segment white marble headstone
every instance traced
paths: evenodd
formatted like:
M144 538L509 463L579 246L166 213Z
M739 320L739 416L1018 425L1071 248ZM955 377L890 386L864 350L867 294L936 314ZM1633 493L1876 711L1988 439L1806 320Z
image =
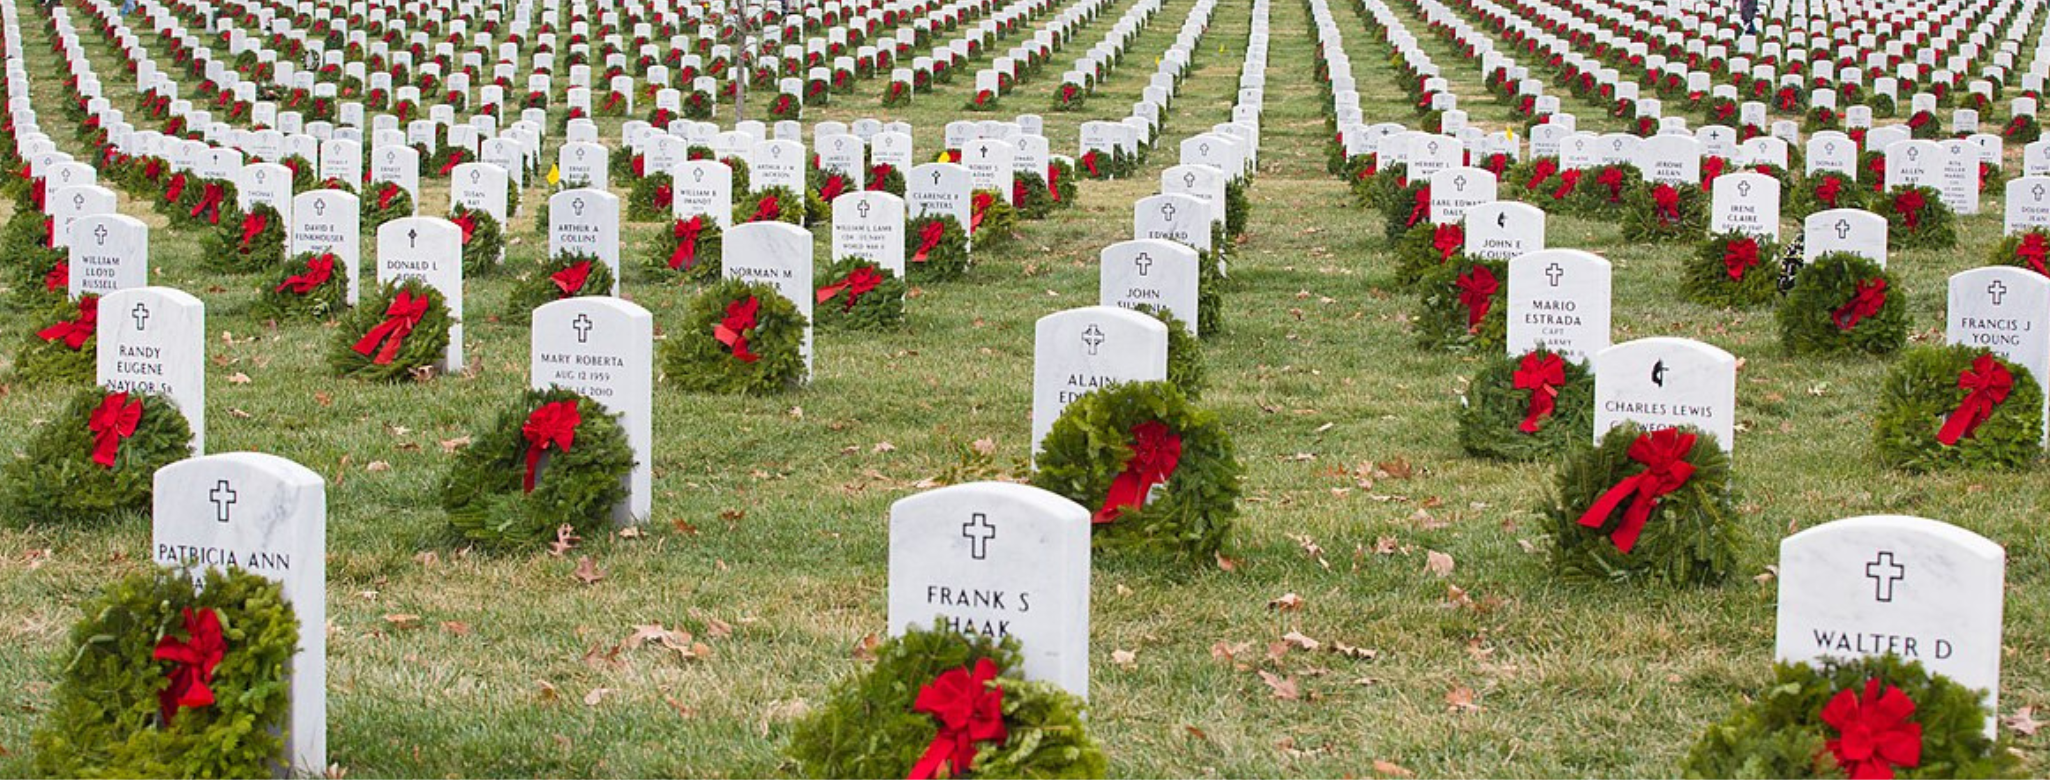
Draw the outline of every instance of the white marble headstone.
M207 337L204 306L198 298L170 287L134 287L109 293L99 300L96 339L97 384L113 392L148 392L166 397L185 416L193 434L192 450L196 455L205 451Z
M1506 300L1507 332L1506 345L1509 356L1518 356L1542 346L1570 361L1589 364L1611 344L1612 268L1608 261L1589 252L1573 249L1550 249L1523 254L1509 261Z
M378 231L376 278L379 285L404 279L419 279L443 295L452 321L449 330L449 343L443 361L436 367L447 374L463 370L463 290L461 228L446 219L430 217L406 217L385 222Z
M1166 380L1168 332L1160 321L1148 315L1113 306L1091 306L1066 310L1042 317L1036 324L1032 425L1032 441L1035 454L1067 404L1097 388L1121 382Z
M1613 427L1632 421L1648 431L1689 424L1715 437L1725 452L1732 452L1735 420L1736 358L1718 347L1689 339L1651 336L1612 346L1595 355L1595 417L1593 429L1596 442Z
M117 290L146 286L148 282L149 232L147 225L140 220L126 215L106 213L82 217L72 223L69 253L69 297L75 299L86 293L104 296Z
M726 231L722 240L722 271L725 278L775 286L777 292L793 303L806 322L801 345L808 381L813 361L814 260L811 234L803 228L777 221L761 221L737 225Z
M638 304L612 297L580 296L550 302L533 310L530 343L530 386L537 389L557 386L584 394L618 414L636 463L625 479L630 492L626 500L614 508L613 519L619 525L644 523L650 515L652 498L652 384L654 372L652 315Z
M1158 239L1137 239L1110 244L1100 252L1099 283L1099 303L1104 306L1115 306L1130 309L1145 305L1166 310L1183 322L1191 336L1199 335L1199 307L1200 275L1199 256L1192 248L1176 242Z

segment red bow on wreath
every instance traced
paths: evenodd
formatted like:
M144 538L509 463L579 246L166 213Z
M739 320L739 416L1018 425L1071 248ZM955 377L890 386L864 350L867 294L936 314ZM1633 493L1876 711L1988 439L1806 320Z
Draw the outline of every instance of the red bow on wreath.
M220 207L225 195L224 190L220 184L210 182L205 184L201 198L190 212L189 216L196 218L204 214L210 224L218 224L219 219Z
M1534 190L1551 177L1557 171L1557 163L1550 159L1539 159L1533 164L1532 175L1525 186L1525 190Z
M1418 224L1428 213L1430 202L1430 187L1426 185L1418 190L1415 195L1411 211L1405 222L1405 227L1412 227Z
M1457 276L1455 281L1459 291L1458 302L1467 308L1467 324L1469 331L1477 331L1491 305L1491 299L1500 289L1499 281L1486 266L1474 265L1468 273Z
M1877 315L1886 303L1886 282L1882 277L1856 281L1854 294L1851 300L1835 310L1832 315L1832 321L1840 330L1849 331L1865 318Z
M1701 181L1704 188L1709 187L1715 179L1725 172L1726 162L1724 158L1719 156L1708 156L1701 161Z
M205 707L215 705L215 696L208 686L212 682L216 668L225 656L226 645L217 611L209 608L194 609L186 606L182 611L184 625L188 638L184 641L168 635L160 638L153 652L153 660L173 662L174 666L167 674L168 684L159 694L160 713L164 726L169 727L178 709Z
M1725 248L1723 259L1726 271L1732 281L1741 282L1748 271L1759 263L1759 246L1755 238L1744 237L1730 240Z
M1550 196L1555 201L1563 199L1573 194L1577 187L1577 184L1584 172L1576 169L1564 171L1560 175L1561 185L1553 190Z
M756 362L760 356L750 352L745 333L756 327L759 301L751 296L746 299L729 302L722 321L714 327L714 336L721 343L729 347L733 356L745 362Z
M45 341L61 341L68 349L80 350L84 343L96 333L98 296L84 296L77 301L78 314L75 319L56 323L39 331L37 335Z
M592 262L584 259L550 275L550 279L560 292L560 297L571 297L579 294L583 288L592 270Z
M523 492L531 493L535 486L537 470L542 454L552 446L559 452L567 452L573 444L576 429L581 420L577 402L573 400L563 400L543 405L531 413L521 430L527 446L523 484Z
M439 169L440 176L447 176L456 167L464 162L464 149L458 147L449 150L449 157Z
M843 310L851 310L856 304L861 296L875 289L883 281L883 277L874 269L866 267L859 267L852 271L841 283L824 287L816 292L816 302L822 304L844 291L848 292L848 296L843 305Z
M477 225L477 219L474 213L467 212L450 220L461 230L461 244L466 247L473 238Z
M773 194L762 198L758 203L757 208L749 221L755 221L776 220L780 218L781 211L779 198Z
M1049 194L1054 202L1060 202L1061 198L1059 190L1060 169L1058 166L1048 165L1047 182Z
M1816 186L1814 192L1816 199L1821 203L1830 208L1837 208L1842 188L1842 180L1834 176L1824 176Z
M2013 388L2014 380L2008 369L1992 354L1978 356L1971 367L1960 373L1956 386L1968 392L1947 418L1937 434L1938 441L1947 446L1955 445L1960 439L1972 436L1978 426L1988 418L1996 407L2007 399Z
M1608 189L1609 193L1609 201L1613 203L1619 201L1625 185L1623 171L1619 168L1611 167L1602 170L1597 176L1597 183Z
M2050 268L2046 268L2046 255L2050 255L2050 241L2046 241L2044 234L2035 232L2024 233L2016 250L2016 257L2022 260L2032 269L2042 274L2050 275Z
M1438 253L1441 263L1449 258L1460 250L1464 242L1464 236L1463 227L1458 223L1448 223L1437 226L1434 230L1432 240L1432 247Z
M1684 459L1696 443L1696 435L1682 433L1675 429L1663 429L1641 435L1632 443L1627 452L1629 458L1645 466L1643 471L1623 479L1601 496L1578 520L1579 526L1598 528L1605 524L1624 499L1634 497L1621 522L1609 537L1620 552L1627 554L1632 550L1660 497L1679 490L1693 474L1695 467Z
M1822 722L1837 730L1838 738L1826 741L1825 746L1852 780L1892 780L1895 767L1917 767L1923 746L1921 725L1909 721L1917 706L1901 689L1872 678L1867 680L1861 697L1852 689L1841 690L1834 695L1821 712Z
M387 182L379 193L377 203L380 210L390 208L392 202L402 190L397 184Z
M1513 374L1513 385L1515 389L1531 391L1527 415L1518 427L1521 432L1532 434L1538 432L1541 420L1554 413L1556 399L1565 380L1563 359L1555 353L1546 354L1532 353L1524 356Z
M695 215L687 220L677 220L673 225L673 234L677 241L677 246L668 260L669 267L678 270L687 270L694 264L698 237L705 225L703 215Z
M1893 206L1896 212L1902 216L1904 226L1911 229L1919 227L1921 220L1921 211L1926 205L1926 201L1919 191L1910 189L1902 192L1895 197Z
M65 258L59 258L52 267L45 275L43 281L46 292L57 292L67 290L69 277L68 262Z
M920 244L913 257L913 262L926 262L931 251L936 248L944 235L944 223L934 220L923 225L920 230Z
M1149 420L1134 425L1130 432L1131 455L1126 462L1125 469L1113 479L1103 504L1093 517L1093 522L1099 524L1116 521L1126 507L1140 508L1153 487L1168 480L1178 466L1182 451L1182 439L1159 420Z
M888 175L893 171L893 166L883 162L872 167L866 189L872 191L884 190Z
M994 197L987 192L977 192L971 198L971 216L970 229L971 233L979 228L987 212L994 202Z
M844 177L838 174L829 174L825 179L820 188L820 197L825 203L830 204L840 195L845 192L847 183Z
M978 659L973 669L962 667L943 671L933 682L922 687L913 705L913 711L932 714L941 725L934 739L909 772L909 780L930 780L941 777L959 777L970 773L978 742L1001 742L1009 738L1002 714L1003 688L989 684L998 676L996 666L989 658Z
M331 253L324 254L308 259L305 273L289 276L275 288L273 292L284 292L288 290L295 294L306 295L331 279L335 258Z
M652 202L657 211L668 211L672 208L674 192L669 186L655 187L652 193Z
M1089 173L1090 176L1095 177L1101 175L1098 169L1097 162L1098 152L1093 150L1084 154L1080 160Z
M120 441L133 435L137 429L142 411L142 403L139 398L131 401L127 392L108 394L101 404L88 417L87 429L94 437L94 448L90 459L104 468L113 468L117 459Z
M1659 183L1653 189L1652 193L1655 215L1662 224L1675 224L1680 221L1679 204L1679 191L1671 185L1666 183Z
M369 356L376 352L373 363L377 365L386 365L391 363L402 346L405 338L412 332L429 308L430 301L427 295L413 296L410 291L400 290L387 308L385 320L371 329L352 348L358 354Z
M241 228L240 250L247 252L251 247L251 242L267 228L269 223L268 217L259 212L252 211L244 216Z

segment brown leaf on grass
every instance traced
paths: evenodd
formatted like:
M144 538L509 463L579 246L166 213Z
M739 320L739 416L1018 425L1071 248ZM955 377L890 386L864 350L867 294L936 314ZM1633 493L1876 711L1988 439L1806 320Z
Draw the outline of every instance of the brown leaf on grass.
M731 624L717 618L705 617L703 620L705 624L705 633L712 638L729 638L733 629Z
M228 376L227 380L230 384L239 385L251 384L252 380L246 373L237 372Z
M1455 562L1451 555L1436 551L1426 550L1426 571L1440 577L1450 576L1453 572L1455 567Z
M560 694L559 690L556 686L547 680L543 679L536 681L538 691L537 695L543 702L551 702L557 700Z
M1220 553L1216 553L1215 556L1216 563L1220 570L1227 572L1236 572L1239 564L1237 560L1227 557Z
M1379 536L1372 551L1378 555L1391 555L1397 552L1399 544L1395 536Z
M422 619L420 615L405 613L389 613L382 617L390 627L400 630L410 630L420 627Z
M1302 534L1287 534L1288 538L1296 542L1306 555L1314 560L1325 570L1329 570L1330 566L1325 557L1323 548L1310 536Z
M2016 710L2013 715L2001 718L2001 722L2016 733L2025 736L2034 736L2045 723L2034 719L2034 706L2025 706Z
M1401 778L1412 778L1416 776L1413 771L1391 761L1376 759L1372 765L1375 773L1384 777Z
M1128 670L1136 667L1136 653L1132 651L1119 649L1112 652L1112 662L1121 667Z
M461 637L470 635L473 630L469 624L458 621L443 621L441 625L444 631L455 636Z
M563 524L557 529L556 538L550 545L549 554L555 557L563 557L564 553L573 548L581 541L581 537L575 534L573 525Z
M587 706L594 707L601 703L606 696L611 694L614 690L607 688L600 687L591 689L583 698L583 703Z
M365 471L371 473L377 473L389 471L392 468L389 462L381 460L369 462L365 467Z
M1405 458L1397 458L1389 461L1377 462L1376 469L1390 478L1399 480L1411 478L1414 474L1414 468Z
M1202 729L1193 725L1184 724L1183 728L1188 735L1197 739L1205 741L1209 741L1209 735Z
M431 568L439 564L440 561L438 553L431 551L423 551L415 556L414 560L423 567Z
M1448 709L1455 712L1463 712L1478 711L1482 708L1476 703L1476 693L1471 689L1463 686L1459 686L1452 689L1445 694L1444 699Z
M1283 612L1291 612L1300 610L1304 604L1304 599L1294 592L1290 592L1269 601L1268 608Z
M332 405L332 396L326 392L322 391L320 392L315 392L313 396L317 404L323 407L327 407Z
M852 651L852 657L857 660L864 661L874 661L877 657L875 651L881 642L876 634L870 633L857 640Z
M1370 648L1358 647L1334 640L1330 645L1331 651L1345 657L1362 660L1375 660L1378 655L1378 651Z
M644 530L638 526L630 526L621 529L616 532L619 537L623 539L638 539L643 538L647 535Z
M1251 651L1253 647L1252 642L1239 642L1233 643L1220 640L1213 644L1210 651L1213 658L1229 662L1236 662L1240 656Z
M1287 678L1261 669L1258 673L1263 683L1269 687L1273 698L1291 701L1300 700L1300 695L1295 681L1291 678Z
M580 556L572 576L588 586L604 579L606 575L603 571L599 570L589 556Z
M1320 642L1296 631L1291 631L1283 635L1282 641L1307 651L1313 651L1322 646Z
M1470 606L1474 603L1465 590L1448 582L1447 587L1447 594L1445 600L1448 606L1456 608Z
M686 519L680 518L672 520L672 527L680 534L688 536L693 536L699 533L699 528Z
M455 438L438 441L441 447L445 453L452 454L470 445L473 437L465 435Z
M665 703L683 719L694 719L697 713L695 709L684 704L674 697L666 694L662 697Z

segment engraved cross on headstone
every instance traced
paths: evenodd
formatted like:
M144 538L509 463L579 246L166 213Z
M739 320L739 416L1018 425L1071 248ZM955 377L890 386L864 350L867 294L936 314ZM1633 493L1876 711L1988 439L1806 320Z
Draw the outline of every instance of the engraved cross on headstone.
M1138 269L1140 277L1148 276L1150 266L1154 262L1150 256L1150 253L1142 252L1135 257L1135 263Z
M1163 203L1160 210L1163 218L1171 222L1173 221L1176 210L1173 204L1171 203Z
M95 227L93 234L97 246L104 246L109 233L104 223Z
M138 302L132 310L131 315L135 322L137 331L142 331L146 329L146 322L150 318L151 314L145 304Z
M1851 227L1847 220L1841 219L1834 225L1839 240L1847 240Z
M1560 284L1563 276L1563 269L1558 262L1553 262L1548 265L1544 272L1547 277L1549 282L1549 286L1557 288Z
M407 235L409 242L409 248L417 248L417 240L418 234L417 229L409 229Z
M225 523L230 521L231 513L231 508L237 501L237 493L227 480L219 480L208 495L209 501L214 504L217 522Z
M1748 198L1751 188L1749 181L1740 181L1737 186L1737 191L1740 197Z
M984 513L974 513L969 521L962 526L962 536L970 541L972 558L979 560L986 559L988 543L996 537L996 530Z
M313 203L313 209L318 217L324 217L324 213L327 207L326 199L316 199Z
M862 219L867 219L871 210L871 205L869 201L864 199L857 202L856 209L858 217Z
M572 328L576 331L578 343L587 343L589 334L594 324L587 314L580 313L572 320Z
M1088 354L1094 356L1098 354L1099 346L1105 341L1106 337L1097 325L1092 323L1085 329L1081 335L1082 340L1088 348Z
M1875 600L1884 603L1890 603L1894 597L1896 584L1905 579L1905 567L1895 561L1894 554L1889 551L1880 551L1875 558L1865 566L1865 576L1874 581Z
M2001 281L1995 280L1988 286L1987 291L1991 297L1992 303L1997 306L2001 304L2007 289Z
M581 198L575 198L571 203L571 207L575 217L581 217L585 209L585 201Z

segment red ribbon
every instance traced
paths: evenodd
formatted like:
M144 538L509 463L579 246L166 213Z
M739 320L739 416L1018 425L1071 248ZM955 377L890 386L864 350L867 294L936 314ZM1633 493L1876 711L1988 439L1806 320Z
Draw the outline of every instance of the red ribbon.
M1663 429L1640 435L1628 449L1628 458L1645 465L1644 470L1620 481L1600 497L1579 519L1579 526L1598 528L1605 524L1624 499L1634 496L1620 524L1609 536L1619 551L1626 554L1632 550L1660 497L1678 490L1693 474L1695 467L1684 459L1696 443L1696 435L1682 433L1675 429Z
M1132 453L1126 462L1124 470L1113 479L1103 504L1093 517L1093 522L1098 524L1114 522L1126 507L1140 508L1153 486L1167 481L1178 466L1182 451L1182 439L1159 420L1147 420L1133 426L1130 432Z
M1546 158L1537 160L1533 165L1532 175L1525 186L1525 190L1535 190L1544 182L1557 172L1557 164L1553 159Z
M1405 227L1412 227L1416 225L1427 216L1430 204L1430 187L1426 185L1417 190L1415 194L1412 209L1405 222Z
M262 233L268 227L268 217L258 212L253 211L244 216L241 229L240 250L247 251L250 247L252 240Z
M1513 388L1521 390L1527 390L1531 393L1526 417L1519 426L1520 432L1533 434L1539 431L1541 419L1554 414L1556 399L1565 380L1563 359L1555 353L1540 354L1534 352L1524 356L1513 374Z
M560 291L560 297L571 297L580 293L588 278L592 269L592 263L588 260L582 260L554 273L549 278Z
M1553 190L1550 197L1555 201L1564 199L1572 194L1577 189L1577 184L1584 172L1576 169L1564 171L1560 175L1561 185Z
M391 203L402 190L396 183L387 182L380 191L378 197L378 207L380 210L389 208Z
M64 258L59 258L50 270L44 275L44 284L46 292L55 292L68 290L68 280L69 276L68 261Z
M142 411L142 403L140 398L131 399L126 392L105 395L102 403L90 414L87 426L89 431L94 437L94 447L91 457L94 463L109 469L113 468L117 459L120 441L133 435L137 429Z
M732 301L727 305L723 319L714 327L713 334L719 342L729 347L733 356L745 362L756 362L760 356L750 352L745 333L757 326L758 299L751 296L743 300Z
M1834 176L1824 176L1815 189L1815 195L1818 201L1831 208L1837 208L1842 188L1842 180Z
M459 227L461 234L461 244L466 247L471 241L477 227L477 220L473 212L466 212L452 219L452 223Z
M652 194L653 204L659 211L667 211L671 209L673 202L673 190L667 186L662 186L654 189Z
M1659 183L1653 187L1652 195L1656 215L1662 223L1669 224L1677 223L1680 219L1679 208L1679 191L1671 185L1666 183Z
M970 233L979 228L987 210L994 202L994 197L985 192L977 192L972 197L971 203L972 207Z
M2044 234L2035 232L2024 233L2016 252L2016 257L2026 262L2028 266L2039 273L2050 275L2050 268L2046 268L2046 255L2050 255L2050 242L2046 242Z
M1053 165L1049 165L1047 173L1047 181L1049 193L1054 202L1061 202L1061 197L1059 189L1060 167Z
M449 175L453 168L464 162L464 149L460 147L449 149L449 157L439 169L439 174L443 176Z
M1911 189L1902 192L1894 198L1895 211L1901 215L1905 226L1909 228L1915 228L1919 226L1921 219L1921 211L1926 205L1926 201L1919 191Z
M209 224L218 224L221 204L224 198L225 192L221 185L217 183L209 182L204 185L202 197L190 212L189 216L197 218L204 212Z
M1093 150L1084 154L1081 159L1082 163L1092 177L1100 175L1097 165L1097 152Z
M1597 176L1597 183L1609 189L1609 201L1613 203L1620 200L1624 184L1623 172L1620 168L1610 167L1599 172Z
M1714 180L1725 172L1726 160L1719 156L1709 156L1702 161L1701 170L1702 186L1706 188L1712 184Z
M429 308L430 301L427 295L413 296L410 291L400 290L386 310L386 320L373 328L352 347L360 355L370 356L375 351L374 364L383 365L391 363L402 346L404 340L419 322ZM377 348L382 343L382 349Z
M781 211L779 199L774 195L769 195L762 198L758 203L757 208L749 221L756 221L775 220L780 218Z
M893 171L893 166L889 164L877 164L871 168L868 183L867 190L874 191L884 190L888 175Z
M702 215L696 215L687 220L676 220L673 225L673 234L677 241L677 246L668 260L669 267L678 270L686 270L694 265L698 238L705 225Z
M820 192L821 199L828 204L846 191L847 183L844 177L839 174L829 174L821 185Z
M575 431L581 420L577 402L573 400L563 400L543 405L531 413L528 420L522 427L522 435L526 442L525 471L522 490L530 494L534 489L538 465L542 454L552 446L560 452L567 452L573 443Z
M295 294L305 295L329 281L332 275L335 258L330 252L308 259L305 272L289 276L275 288L273 292L284 292L288 290Z
M1467 308L1467 323L1470 331L1477 330L1491 306L1492 297L1500 290L1499 281L1487 267L1482 265L1475 265L1468 273L1459 275L1455 281L1459 290L1458 301Z
M1003 720L1002 705L1003 688L990 684L997 678L997 668L989 658L978 659L972 671L966 666L944 671L933 682L922 687L913 705L913 711L932 714L939 722L939 731L925 752L910 769L908 780L931 780L942 777L960 777L971 773L978 742L1002 742L1009 737Z
M1957 385L1968 392L1953 412L1946 418L1937 435L1938 441L1945 445L1955 445L1960 439L1971 436L1979 425L1989 417L1996 406L2004 402L2012 391L2014 383L2013 377L2004 364L1991 354L1984 354L1976 358L1972 366L1959 374Z
M1435 227L1432 240L1432 247L1439 255L1441 262L1447 260L1462 248L1464 240L1463 227L1457 223L1447 223Z
M96 333L98 296L82 296L78 301L78 317L72 320L62 321L38 331L38 336L46 341L61 341L71 350L80 350L84 343Z
M167 674L168 684L159 694L160 713L164 727L170 726L178 709L213 706L216 698L208 686L212 682L216 668L225 657L226 645L217 611L209 608L194 609L186 606L183 610L183 620L188 639L183 640L167 635L160 638L153 652L153 660L173 662L174 666Z
M47 189L47 183L44 178L38 177L31 181L30 200L36 211L41 211L45 209L45 205Z
M47 248L54 248L54 218L46 218L43 220L44 246Z
M852 271L841 283L823 287L816 292L816 302L822 304L844 291L848 292L848 296L843 306L843 310L851 310L861 296L873 290L883 281L883 277L874 269L866 267L859 267Z
M637 155L631 157L630 162L633 174L636 178L645 177L645 165L646 159L645 155Z
M931 251L937 247L944 234L944 224L937 220L926 223L920 230L920 244L913 257L913 262L926 262Z
M1832 315L1832 321L1841 330L1848 331L1854 328L1864 318L1877 315L1886 303L1886 282L1882 277L1856 281L1854 296L1850 301L1835 310Z
M1862 697L1852 689L1841 690L1834 695L1821 712L1822 721L1838 731L1838 738L1826 741L1825 746L1848 776L1854 780L1895 778L1894 768L1919 766L1923 744L1921 724L1908 722L1917 706L1900 688L1889 685L1883 687L1877 677L1866 680Z
M1726 245L1723 258L1726 272L1733 281L1741 282L1746 272L1759 263L1759 247L1755 238L1745 237L1731 240Z

